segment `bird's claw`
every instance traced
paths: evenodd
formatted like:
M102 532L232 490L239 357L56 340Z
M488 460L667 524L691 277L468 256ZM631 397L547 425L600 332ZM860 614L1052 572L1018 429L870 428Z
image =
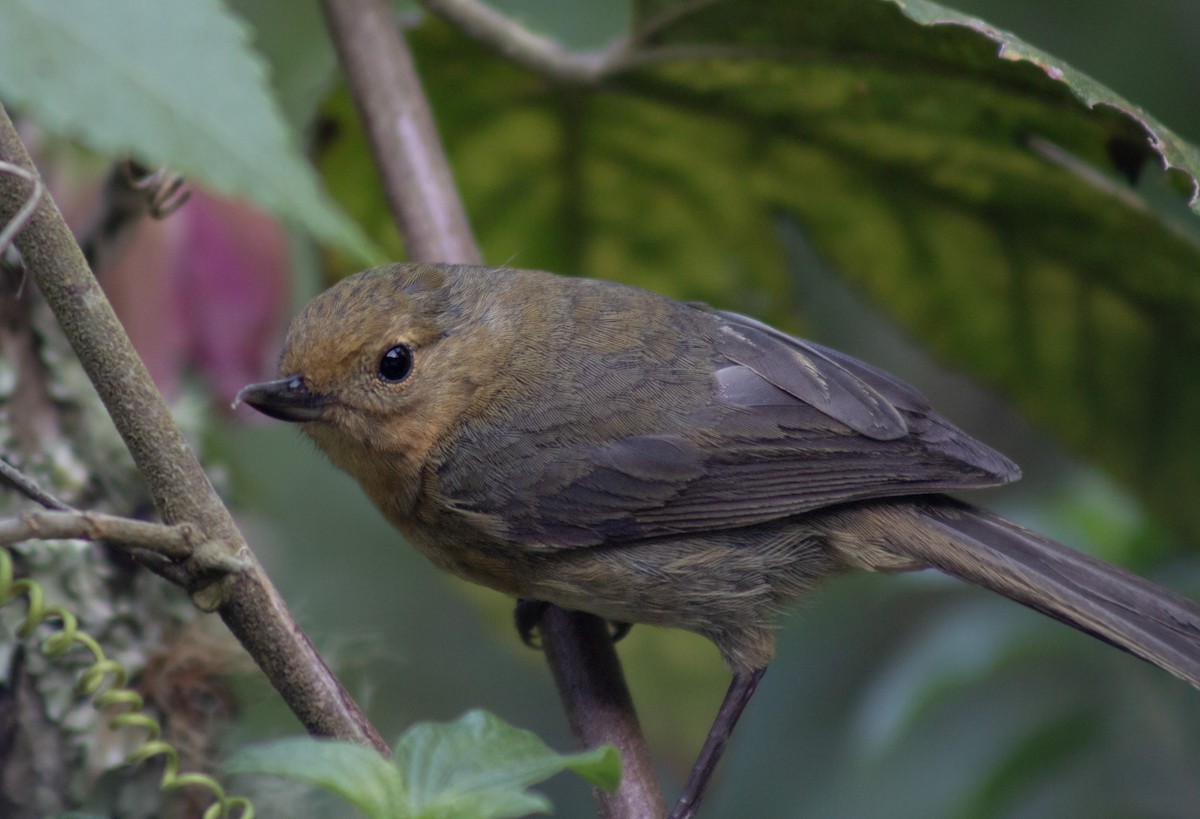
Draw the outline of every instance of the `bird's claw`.
M535 633L545 611L550 604L544 601L532 600L521 598L516 601L514 612L514 621L519 637L525 646L541 651L542 645L540 639ZM614 643L624 638L630 631L633 626L630 622L610 622L610 636Z
M521 598L517 600L514 612L515 625L519 636L523 644L538 651L542 648L540 638L534 633L540 622L541 618L549 604L543 601L525 599Z

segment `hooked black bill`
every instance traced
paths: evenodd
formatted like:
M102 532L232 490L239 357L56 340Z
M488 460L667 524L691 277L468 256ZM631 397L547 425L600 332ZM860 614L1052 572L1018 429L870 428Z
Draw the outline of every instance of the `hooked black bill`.
M234 408L240 403L244 402L265 415L278 420L301 423L319 420L328 401L326 397L309 391L301 377L294 375L276 380L248 385L238 392L232 404Z

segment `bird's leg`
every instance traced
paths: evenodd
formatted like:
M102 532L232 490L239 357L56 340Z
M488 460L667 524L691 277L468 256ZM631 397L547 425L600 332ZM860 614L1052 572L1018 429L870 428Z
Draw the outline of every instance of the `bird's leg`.
M514 609L514 622L522 643L528 647L536 649L541 649L539 638L535 636L534 632L538 625L549 604L543 601L519 598ZM627 635L633 626L629 623L615 621L610 623L611 629L611 638L615 644Z
M672 809L669 819L692 819L695 815L711 776L720 759L732 731L766 670L766 666L748 673L735 673L712 726L690 773L682 793Z

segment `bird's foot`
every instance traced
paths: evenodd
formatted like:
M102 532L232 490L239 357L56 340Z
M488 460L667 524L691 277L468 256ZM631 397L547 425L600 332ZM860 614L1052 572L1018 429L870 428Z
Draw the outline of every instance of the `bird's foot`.
M550 604L544 601L519 598L516 603L514 611L514 621L519 636L523 644L538 651L542 648L540 639L535 632L546 609ZM633 624L624 622L610 622L611 636L614 643L624 638L631 630Z

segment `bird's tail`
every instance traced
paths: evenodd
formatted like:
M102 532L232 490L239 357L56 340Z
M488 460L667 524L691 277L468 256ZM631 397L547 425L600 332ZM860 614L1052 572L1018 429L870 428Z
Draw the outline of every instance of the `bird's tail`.
M894 519L885 538L889 547L917 561L1010 598L1124 650L1200 688L1200 606L1152 582L1040 536L994 514L946 499L930 499L929 503L888 504L874 510Z

